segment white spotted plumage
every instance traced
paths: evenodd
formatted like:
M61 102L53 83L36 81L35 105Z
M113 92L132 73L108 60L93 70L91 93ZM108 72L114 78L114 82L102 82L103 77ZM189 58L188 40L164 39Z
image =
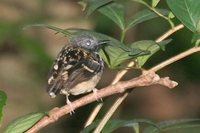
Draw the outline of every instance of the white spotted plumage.
M101 76L103 72L104 64L101 58L97 52L100 47L100 45L109 42L106 40L99 42L94 36L81 34L81 35L76 36L70 40L70 43L62 48L62 49L59 53L56 60L55 60L49 75L47 92L48 92L50 96L54 98L58 93L63 94L67 96L67 101L70 94L74 95L77 95L92 91L95 87L101 78Z

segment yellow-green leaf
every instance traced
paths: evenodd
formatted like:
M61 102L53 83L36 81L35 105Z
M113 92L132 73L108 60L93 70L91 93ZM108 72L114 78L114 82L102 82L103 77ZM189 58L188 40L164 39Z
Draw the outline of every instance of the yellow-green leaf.
M44 112L38 112L36 113L32 113L21 117L16 119L16 120L13 121L4 129L3 133L23 133L31 127L37 122L44 116L47 114Z

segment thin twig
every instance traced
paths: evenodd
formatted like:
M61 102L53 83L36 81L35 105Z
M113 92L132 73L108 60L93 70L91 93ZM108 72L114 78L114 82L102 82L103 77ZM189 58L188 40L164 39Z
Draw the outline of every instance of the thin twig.
M101 103L99 103L96 105L91 113L88 118L84 125L84 129L85 128L91 124L94 120L99 112L103 106L104 105L102 101Z
M177 31L185 27L184 26L183 24L180 24L171 29L166 32L157 39L156 38L155 42L160 42L164 40L171 35Z
M171 57L171 58L166 60L150 69L148 70L150 71L154 71L155 72L165 67L165 66L169 66L168 65L173 63L179 60L192 54L200 51L200 47L195 47L191 48L173 57Z
M124 94L116 99L113 104L108 111L101 120L98 125L94 131L94 133L98 133L101 132L101 131L107 122L111 117L114 113L117 108L118 108L128 95L129 92L125 92ZM181 24L180 24L175 27L169 30L162 35L154 41L158 43L164 40L172 34L177 31L183 28L184 26ZM155 72L157 71L155 68ZM152 71L154 70L153 68Z
M107 122L111 117L117 109L125 99L128 95L129 93L130 92L127 92L123 93L123 95L117 98L114 102L110 108L104 116L103 119L102 118L99 124L96 129L95 129L93 133L99 133L100 131L98 130L102 130L105 125Z

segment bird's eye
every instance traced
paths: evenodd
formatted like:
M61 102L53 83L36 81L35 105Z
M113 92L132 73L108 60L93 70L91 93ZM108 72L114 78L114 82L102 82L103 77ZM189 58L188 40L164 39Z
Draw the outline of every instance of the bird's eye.
M87 46L91 45L91 41L88 40L86 43Z

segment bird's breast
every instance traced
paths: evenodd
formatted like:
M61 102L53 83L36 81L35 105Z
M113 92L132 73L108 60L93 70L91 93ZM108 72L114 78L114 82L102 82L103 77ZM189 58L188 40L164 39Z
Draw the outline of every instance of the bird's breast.
M85 93L90 92L94 89L95 89L96 84L98 83L101 77L101 75L98 75L103 73L100 73L94 76L89 80L88 81L84 81L80 83L73 87L74 88L69 89L68 93L74 95L84 94Z

